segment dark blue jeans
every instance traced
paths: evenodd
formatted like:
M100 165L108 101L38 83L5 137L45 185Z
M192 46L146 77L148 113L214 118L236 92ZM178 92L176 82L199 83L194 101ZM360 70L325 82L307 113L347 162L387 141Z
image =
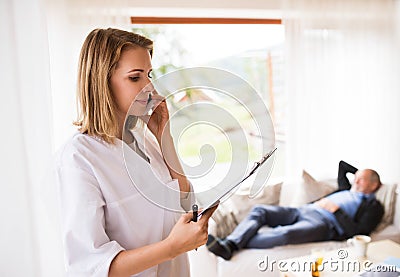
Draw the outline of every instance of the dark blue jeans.
M330 240L333 236L335 232L328 220L311 206L305 206L297 208L263 205L256 205L247 216L235 229L227 238L229 240L235 243L239 249L244 248L270 248L281 245ZM258 232L262 226L274 227L266 232Z

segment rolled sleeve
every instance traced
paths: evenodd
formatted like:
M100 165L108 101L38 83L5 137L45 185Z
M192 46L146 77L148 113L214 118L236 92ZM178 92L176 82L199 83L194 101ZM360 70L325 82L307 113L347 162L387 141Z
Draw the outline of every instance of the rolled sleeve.
M192 206L195 202L195 197L193 192L194 192L192 183L190 181L189 183L189 187L190 185L189 192L181 192L180 197L180 202L181 206L185 211L189 211L192 210Z

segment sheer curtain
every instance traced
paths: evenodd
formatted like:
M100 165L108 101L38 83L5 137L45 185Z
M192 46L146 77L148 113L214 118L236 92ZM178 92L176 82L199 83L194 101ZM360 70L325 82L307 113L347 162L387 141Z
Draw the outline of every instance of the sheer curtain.
M64 276L63 257L57 212L48 208L58 208L51 171L54 153L73 131L72 122L75 118L75 82L79 49L87 33L95 27L115 26L121 28L126 27L130 17L117 12L123 10L123 6L114 9L97 1L52 1L44 2L40 0L1 0L0 5L0 85L2 96L0 112L2 125L1 152L1 179L2 189L0 205L1 214L0 243L1 250L0 259L0 276ZM115 5L124 5L124 1L118 1ZM103 5L99 11L97 4Z
M53 127L53 152L57 152L60 147L77 129L71 124L76 118L76 84L79 53L84 40L90 31L96 28L103 28L114 27L122 29L130 29L130 22L127 1L123 0L115 1L71 0L45 0L44 4L48 31L51 90L52 101ZM49 266L42 263L42 271L45 271L39 276L64 276L63 255L63 249L57 236L60 236L59 216L57 202L56 192L49 181L50 187L46 187L45 203L49 207L55 208L49 214L51 221L47 229L51 230L52 240L44 242L53 253L52 257L41 256L44 261L53 261ZM47 181L52 180L54 176L50 174Z
M46 240L47 230L42 228L47 222L45 208L41 199L41 184L51 159L52 137L49 61L46 26L42 6L38 0L6 0L0 2L0 33L1 37L0 50L0 84L2 96L0 112L2 130L1 143L1 199L0 203L1 217L0 235L1 239L0 276L42 276L43 256L47 248L42 242Z
M305 169L318 176L335 176L337 172L337 164L342 158L360 168L368 167L376 169L385 181L400 181L400 175L400 136L400 95L398 22L395 21L397 7L395 1L383 0L376 1L340 0L308 1L285 1L284 14L284 21L286 33L286 61L288 106L287 151L287 171L290 177L295 178L301 174L301 170Z
M130 12L128 0L107 1L103 0L61 0L55 1L49 0L45 0L46 15L49 37L50 59L54 123L54 144L56 149L77 129L71 125L76 116L75 100L77 71L78 59L81 47L85 38L89 32L96 28L103 28L114 27L128 30L131 28L130 23Z

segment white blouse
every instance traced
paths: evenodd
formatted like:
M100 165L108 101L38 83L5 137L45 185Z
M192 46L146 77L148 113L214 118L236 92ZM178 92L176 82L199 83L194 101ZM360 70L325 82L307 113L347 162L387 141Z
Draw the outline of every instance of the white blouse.
M180 217L181 213L172 211L155 204L144 197L131 180L129 174L136 183L141 181L140 188L161 186L172 188L176 193L167 197L169 202L176 202L176 207L180 206L179 185L177 180L172 180L159 149L155 142L146 140L146 153L150 160L150 164L141 157L126 144L118 139L115 145L107 143L100 139L77 133L68 141L60 152L57 164L57 174L61 206L61 215L66 268L69 276L108 276L109 267L114 257L121 251L125 249L134 249L163 240L168 236L172 228ZM133 276L190 276L187 254L185 253L170 261L164 262ZM183 206L190 207L191 199L187 199ZM139 146L143 148L143 141L138 140Z

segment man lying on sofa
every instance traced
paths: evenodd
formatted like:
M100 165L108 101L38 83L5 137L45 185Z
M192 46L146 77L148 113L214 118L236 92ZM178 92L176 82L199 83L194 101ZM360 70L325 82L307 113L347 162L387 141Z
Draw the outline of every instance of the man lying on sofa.
M375 197L375 193L381 185L380 177L377 172L371 169L358 170L344 161L340 161L338 173L338 190L331 194L310 204L304 205L298 208L263 205L256 205L242 222L235 228L233 232L224 239L219 238L209 235L207 243L207 248L216 255L228 260L232 257L233 253L243 248L270 248L281 245L332 240L343 240L351 237L356 234L370 234L382 219L384 212L383 206ZM349 172L355 174L354 186L351 185L346 175ZM273 228L265 232L257 232L261 227L266 225Z

